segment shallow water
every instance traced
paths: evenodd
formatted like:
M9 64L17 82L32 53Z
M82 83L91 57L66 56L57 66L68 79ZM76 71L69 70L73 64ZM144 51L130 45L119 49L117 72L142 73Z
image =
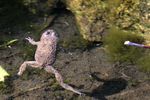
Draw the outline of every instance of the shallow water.
M149 87L149 81L146 79L149 79L149 75L139 71L134 65L122 65L115 63L110 62L108 56L105 51L105 49L102 45L96 46L90 46L90 49L71 49L59 48L56 61L54 65L55 68L60 71L60 72L64 78L65 82L77 88L86 93L86 96L79 96L69 91L67 91L60 87L52 74L47 74L44 70L36 69L28 67L22 77L16 78L14 76L17 72L19 67L23 61L28 60L33 60L34 53L35 47L31 46L30 45L31 53L27 58L28 52L24 50L17 44L9 48L1 49L0 52L1 57L0 58L0 64L12 75L9 79L9 88L6 88L7 91L3 93L2 91L0 94L0 100L7 100L5 99L14 100L20 100L24 99L31 100L85 100L116 100L120 99L125 100L136 100L142 98L144 100L148 100L150 88ZM79 34L77 29L74 24L75 24L74 16L70 13L66 13L60 14L58 18L56 18L51 27L57 31L61 39L65 38L65 37L69 38L75 35ZM27 34L23 35L13 36L21 40L26 37ZM26 41L22 41L24 46L29 45ZM131 90L136 92L130 92Z

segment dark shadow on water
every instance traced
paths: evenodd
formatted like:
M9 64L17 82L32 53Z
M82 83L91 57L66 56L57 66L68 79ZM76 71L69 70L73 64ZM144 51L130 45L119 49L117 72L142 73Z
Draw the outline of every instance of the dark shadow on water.
M125 89L127 85L127 81L125 79L121 78L114 78L109 80L105 80L101 79L96 76L94 76L95 80L99 81L100 82L104 82L102 86L101 85L94 89L93 90L91 93L86 93L86 92L84 93L91 97L97 100L108 100L104 97L107 96L112 95L120 92Z
M103 86L100 86L95 89L92 91L92 95L93 97L98 99L103 98L105 100L105 96L111 95L117 93L118 93L124 89L126 88L127 84L127 83L124 79L118 78L120 79L112 79L105 82L104 82Z
M16 29L18 32L17 28L18 29L17 27L21 28L26 26L27 24L28 26L32 19L35 18L35 15L30 12L28 8L24 5L22 0L0 0L0 8L1 6L0 11L0 31L3 32L8 32L12 31L10 32L15 31L16 33Z

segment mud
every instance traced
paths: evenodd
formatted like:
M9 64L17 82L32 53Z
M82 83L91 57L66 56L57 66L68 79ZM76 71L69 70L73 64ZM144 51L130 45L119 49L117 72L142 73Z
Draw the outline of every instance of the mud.
M13 36L13 38L19 38L21 42L9 48L0 49L0 65L4 67L10 74L8 88L0 92L0 100L142 100L149 100L150 96L150 82L149 80L150 74L145 73L140 71L136 66L129 64L124 64L114 63L110 61L108 56L105 51L103 45L98 44L94 45L89 48L85 49L65 49L62 47L58 47L57 59L54 65L53 65L56 69L60 71L60 72L64 78L65 82L80 90L87 95L80 96L69 91L65 90L59 86L55 79L53 75L45 72L44 70L36 69L28 67L24 74L19 78L14 75L17 73L19 67L23 61L28 60L34 60L33 55L21 48L20 43L24 42L23 46L30 45L21 39L25 38L28 34L20 35L18 36ZM59 34L60 38L70 37L70 40L74 35L78 35L78 29L75 25L75 20L73 14L66 12L68 13L63 13L58 16L53 23L51 27L55 29ZM31 55L31 57L24 57L24 55ZM36 48L33 46L29 47L34 50Z

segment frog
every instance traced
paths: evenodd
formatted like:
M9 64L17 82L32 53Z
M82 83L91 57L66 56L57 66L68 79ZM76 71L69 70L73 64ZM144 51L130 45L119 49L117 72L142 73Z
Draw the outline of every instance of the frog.
M60 72L53 67L53 65L56 59L56 52L58 40L58 37L55 31L51 29L48 29L44 31L41 36L40 41L35 41L30 37L25 38L27 41L33 45L36 45L37 47L37 49L36 49L34 57L35 61L24 61L19 68L19 70L17 74L19 76L21 76L26 69L28 65L29 66L35 68L37 68L44 69L46 72L54 74L57 81L64 89L69 90L80 95L84 94L83 93L76 89L75 89L71 86L65 83L64 82L62 75L61 76Z

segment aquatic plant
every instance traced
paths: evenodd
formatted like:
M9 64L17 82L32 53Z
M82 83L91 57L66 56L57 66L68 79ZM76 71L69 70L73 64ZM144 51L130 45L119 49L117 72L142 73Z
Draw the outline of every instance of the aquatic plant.
M125 46L124 43L126 40L131 41L137 43L144 44L145 42L144 38L139 34L132 33L128 31L127 33L127 31L123 31L115 27L113 27L109 29L108 33L109 34L105 36L104 41L105 46L106 44L106 49L108 53L109 54L112 61L114 61L127 62L136 64L139 68L141 70L145 72L150 72L150 60L149 62L150 57L150 53L149 49L139 48L140 47Z
M125 47L124 42L128 40L129 41L131 41L137 43L144 43L144 38L138 34L135 34L128 31L127 33L127 31L123 31L115 27L113 27L109 29L108 34L105 36L104 41L105 46L106 44L106 49L110 55L113 61L118 61L125 62L123 61L131 62L135 62L143 53L143 49L141 48L132 47L126 46Z
M146 72L150 72L150 52L148 51L144 53L146 54L142 56L137 62L138 67L143 71Z

